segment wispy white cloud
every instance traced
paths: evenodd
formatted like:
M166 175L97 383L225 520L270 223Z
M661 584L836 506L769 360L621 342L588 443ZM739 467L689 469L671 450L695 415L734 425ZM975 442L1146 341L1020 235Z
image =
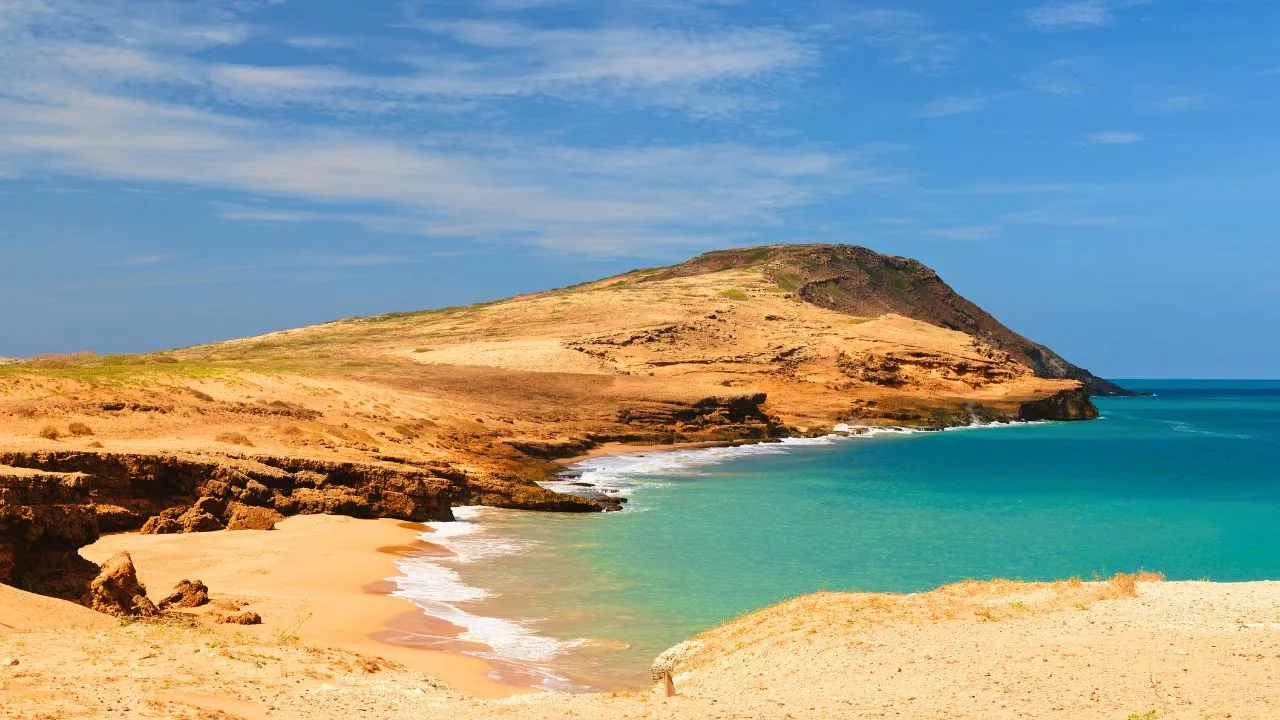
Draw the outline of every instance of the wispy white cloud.
M1116 21L1117 12L1124 8L1144 4L1148 0L1066 0L1033 7L1026 12L1026 19L1032 27L1047 32L1055 32L1096 28L1111 25Z
M988 107L993 101L994 97L983 95L961 95L941 98L928 103L913 113L912 117L924 119L938 118L971 113L980 111Z
M887 51L890 62L920 73L933 73L949 68L957 59L965 43L963 36L942 29L928 16L916 11L897 8L861 8L848 13L835 22L833 30L854 41Z
M1094 214L1047 208L1009 213L999 218L1003 223L1070 228L1109 228L1131 226L1131 222L1118 216Z
M681 110L694 115L723 116L728 112L772 107L772 103L750 92L751 85L816 61L817 53L798 33L778 28L730 28L699 32L659 28L613 27L582 29L542 29L517 23L485 20L435 20L413 23L423 32L447 38L468 49L484 51L484 60L437 54L407 55L401 59L422 69L449 67L445 75L425 75L403 82L403 88L428 93L474 97L508 97L538 95L615 102L621 99Z
M323 214L311 211L271 209L240 206L241 205L215 204L217 210L217 217L228 220L274 222L280 223L289 222L302 222L320 220L326 218Z
M995 225L964 225L962 226L930 228L923 231L927 235L944 239L970 241L990 239L999 236L1001 228Z
M309 50L332 49L340 49L353 47L355 43L351 39L329 36L293 36L284 39L284 43L292 47Z
M1144 136L1138 133L1118 131L1102 131L1087 135L1081 142L1088 145L1101 144L1131 144L1140 142L1146 139Z
M715 27L697 31L634 26L554 30L498 21L414 21L419 31L439 39L432 52L401 55L398 74L376 75L352 66L266 66L209 61L201 51L254 37L238 0L210 0L176 7L156 2L28 0L22 7L6 4L0 18L0 61L15 71L0 75L0 162L11 174L48 173L96 179L175 184L289 199L291 207L226 205L213 210L227 220L284 222L335 219L381 230L443 238L470 237L601 250L617 238L625 242L684 242L777 224L796 208L868 185L897 182L899 175L879 169L881 149L839 153L817 145L752 142L641 143L623 147L578 146L557 137L511 135L479 124L466 133L378 131L361 114L380 111L413 122L451 102L490 103L497 99L536 96L680 111L699 118L763 106L758 84L815 60L815 50L800 35L776 28ZM286 120L270 112L287 103L310 103L317 112ZM328 45L292 38L296 48Z
M1079 76L1078 72L1083 64L1079 59L1057 59L1021 75L1020 79L1027 87L1038 92L1055 96L1067 96L1080 94L1088 90L1088 86Z
M1209 102L1209 97L1197 91L1179 87L1152 87L1141 91L1138 103L1143 108L1165 112L1177 112L1200 109L1206 106Z

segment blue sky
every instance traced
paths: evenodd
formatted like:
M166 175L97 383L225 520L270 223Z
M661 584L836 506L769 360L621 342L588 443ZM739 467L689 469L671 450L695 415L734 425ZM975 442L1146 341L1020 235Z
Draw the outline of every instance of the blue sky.
M847 242L918 258L1013 328L1108 376L1280 377L1278 195L1280 180L1280 4L1263 0L939 0L898 3L720 0L428 0L403 2L314 0L0 0L0 356L72 351L127 352L185 345L356 315L473 302L680 260L707 249L772 242Z

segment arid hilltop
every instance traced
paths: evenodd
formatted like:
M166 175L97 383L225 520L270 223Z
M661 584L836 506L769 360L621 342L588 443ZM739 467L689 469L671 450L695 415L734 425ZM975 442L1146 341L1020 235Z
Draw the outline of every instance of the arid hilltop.
M475 504L562 511L595 511L610 501L560 495L536 485L563 459L609 443L654 444L739 441L828 432L838 424L942 427L980 420L1095 418L1084 383L1107 390L1104 382L1000 325L917 262L847 246L777 246L711 253L674 267L642 270L592 283L473 306L353 319L233 341L145 355L42 357L0 367L0 582L61 597L77 597L97 568L74 552L104 532L131 530L162 533L268 526L279 516L320 513L413 520L448 519L452 505Z

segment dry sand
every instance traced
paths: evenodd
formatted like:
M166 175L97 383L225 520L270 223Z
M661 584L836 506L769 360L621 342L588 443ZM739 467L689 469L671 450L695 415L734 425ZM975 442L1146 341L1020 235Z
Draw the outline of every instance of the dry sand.
M295 516L279 523L276 530L164 535L121 534L108 536L81 550L82 556L99 563L119 551L129 551L153 600L163 596L181 579L199 579L209 586L213 600L246 602L243 609L259 613L264 623L241 630L268 638L280 633L296 634L302 643L320 647L334 647L383 657L442 680L478 697L503 697L522 690L488 678L492 665L472 656L380 643L371 637L405 614L421 615L410 602L387 595L385 580L399 574L394 564L395 551L412 551L423 526L391 520L362 520L336 515Z
M393 648L370 641L366 635L407 607L404 602L362 591L371 580L392 574L391 555L375 548L410 544L413 532L393 522L305 516L284 522L280 531L149 537L114 536L91 548L95 558L124 547L132 551L155 597L179 578L197 576L211 586L215 600L241 597L264 616L264 626L247 628L166 620L120 623L75 606L0 586L0 697L0 718L307 718L508 718L516 720L658 718L1055 718L1089 720L1235 718L1280 718L1280 583L1136 582L965 583L918 595L826 593L798 598L727 623L696 638L675 671L676 697L666 698L661 690L569 696L549 692L480 699L474 693L511 690L487 685L480 661L454 654Z

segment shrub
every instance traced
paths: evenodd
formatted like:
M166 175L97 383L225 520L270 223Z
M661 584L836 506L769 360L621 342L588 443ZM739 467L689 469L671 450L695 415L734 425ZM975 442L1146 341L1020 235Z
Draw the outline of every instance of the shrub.
M74 422L69 425L68 430L71 435L79 437L90 436L94 434L93 430L86 424L79 422Z
M252 447L253 444L248 437L241 433L227 432L218 434L215 438L216 441L225 443Z
M39 431L40 437L50 440L57 440L62 436L56 427L50 426L46 426Z

